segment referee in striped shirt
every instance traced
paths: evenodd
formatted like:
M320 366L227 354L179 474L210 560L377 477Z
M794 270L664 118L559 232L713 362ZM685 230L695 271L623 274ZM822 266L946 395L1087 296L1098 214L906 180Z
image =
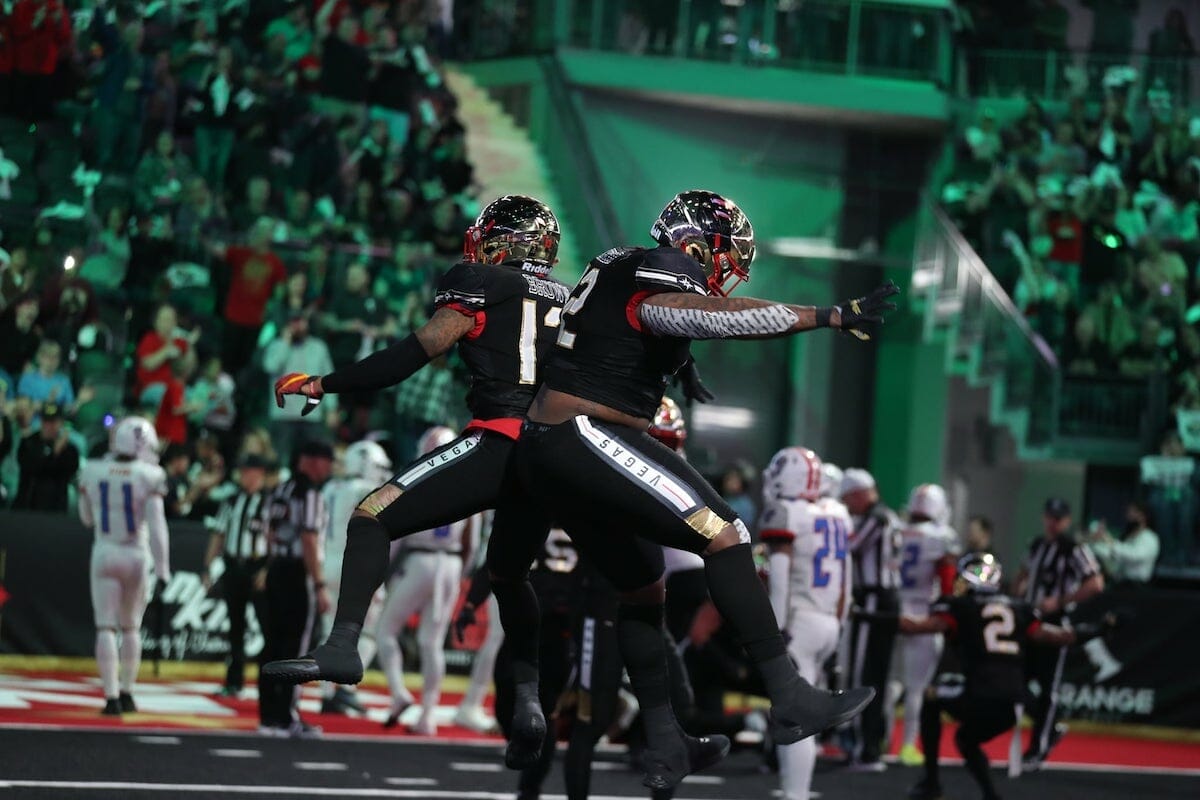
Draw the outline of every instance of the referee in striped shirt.
M328 512L320 489L332 473L333 451L327 443L310 440L299 449L292 478L280 486L271 497L268 512L269 526L265 594L264 646L259 663L300 657L309 651L316 618L330 609L331 603L322 572L323 535L328 525ZM320 736L320 728L308 725L300 719L297 708L300 688L263 678L260 668L259 684L260 732L266 735L305 737Z
M238 465L238 491L223 502L211 526L212 533L205 559L204 583L207 590L213 584L212 565L219 555L222 559L224 567L221 583L229 620L229 636L230 654L224 686L219 695L237 697L244 686L246 619L247 606L252 603L261 628L265 615L262 592L256 583L261 584L263 577L258 575L265 566L267 554L267 523L268 493L265 489L267 462L258 455L247 455Z
M841 499L851 514L855 528L848 542L852 563L852 590L855 605L868 611L899 615L899 590L898 556L901 526L896 514L881 502L874 477L864 469L847 469L840 490ZM854 771L884 771L881 755L890 732L886 729L885 698L897 628L896 621L855 619L851 626L849 687L873 687L876 696L855 722L855 741L848 767Z
M1089 548L1071 535L1071 511L1066 501L1060 498L1048 498L1043 513L1043 536L1034 540L1014 586L1014 593L1038 609L1044 622L1059 624L1072 607L1104 591L1104 582L1099 565ZM1058 695L1067 648L1042 646L1032 643L1028 649L1026 667L1027 678L1039 686L1039 694L1031 706L1032 732L1030 745L1024 756L1024 767L1030 770L1037 769L1066 729L1055 725Z

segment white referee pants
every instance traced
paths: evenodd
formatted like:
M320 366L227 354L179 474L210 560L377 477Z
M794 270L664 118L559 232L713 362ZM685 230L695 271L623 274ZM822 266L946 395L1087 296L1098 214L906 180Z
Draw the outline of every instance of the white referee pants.
M788 647L789 654L796 663L800 676L815 685L824 664L838 648L840 625L836 617L811 611L790 613L787 628L791 640ZM812 777L817 753L816 737L810 737L799 742L778 747L780 775L783 800L809 800Z
M100 542L94 545L91 560L91 593L97 634L95 653L105 698L115 698L120 691L131 692L140 667L142 647L140 629L147 602L147 575L149 556L147 549L139 544L116 544ZM117 637L118 629L122 633L119 648Z
M426 714L432 713L440 700L441 686L445 673L444 644L459 591L463 566L461 556L443 552L412 552L405 557L401 573L391 581L378 625L377 640L379 661L388 683L393 702L412 702L412 697L403 684L403 657L397 639L411 615L419 612L420 620L417 635L423 682L422 703Z

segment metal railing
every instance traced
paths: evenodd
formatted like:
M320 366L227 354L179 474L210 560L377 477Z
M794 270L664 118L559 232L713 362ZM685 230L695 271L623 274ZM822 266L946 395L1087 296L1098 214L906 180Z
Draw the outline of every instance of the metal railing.
M934 209L925 231L919 240L912 281L913 294L921 298L925 311L925 336L928 341L944 334L947 345L947 365L950 371L965 375L974 385L991 385L993 416L1008 424L1026 451L1043 449L1053 444L1057 423L1057 395L1060 371L1058 360L1049 346L1028 324L994 276L941 209Z
M1200 57L1157 57L1142 52L1123 56L1065 50L1028 51L1000 50L981 50L966 53L966 91L973 96L999 96L1030 95L1046 102L1064 101L1079 94L1096 101L1104 96L1104 77L1111 68L1133 67L1137 74L1133 90L1141 95L1155 86L1166 92L1178 106L1200 102Z

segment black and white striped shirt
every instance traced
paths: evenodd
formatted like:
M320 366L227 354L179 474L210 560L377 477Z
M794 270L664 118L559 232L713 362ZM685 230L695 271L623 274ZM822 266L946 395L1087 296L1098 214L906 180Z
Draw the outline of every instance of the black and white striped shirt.
M268 494L264 491L252 494L240 490L222 503L212 526L212 531L225 535L223 558L238 560L261 559L267 557L267 522Z
M294 478L280 485L271 498L269 509L270 531L269 549L272 556L278 558L303 559L301 536L306 532L313 532L321 538L328 526L328 509L319 488L304 476L297 474ZM319 540L318 547L319 553L323 544Z
M901 545L901 524L894 512L884 504L878 503L862 516L855 518L855 529L849 543L852 556L854 588L875 589L898 589L900 584L899 575L899 553Z
M1025 566L1029 577L1024 600L1035 606L1048 598L1063 598L1077 591L1084 581L1100 572L1099 564L1088 546L1067 534L1062 534L1052 539L1040 537L1032 541Z

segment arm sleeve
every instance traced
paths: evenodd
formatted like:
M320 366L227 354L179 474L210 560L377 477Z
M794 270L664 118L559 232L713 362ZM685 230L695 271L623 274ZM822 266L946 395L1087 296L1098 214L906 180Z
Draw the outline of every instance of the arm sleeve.
M781 629L786 625L788 608L791 558L788 553L781 551L775 551L769 557L768 587L771 604L775 614L777 624Z
M323 377L321 383L325 393L338 393L376 390L392 386L405 380L427 364L430 359L414 333L404 339L382 350L377 351L359 362L338 369Z
M168 531L164 507L163 497L158 494L153 494L146 499L145 514L149 531L149 545L154 564L155 573L158 579L169 581L171 576L169 564L169 544Z
M775 304L738 311L667 307L642 302L638 308L638 318L645 330L656 335L686 338L696 340L758 337L780 335L791 329L799 319L796 313L785 304Z

